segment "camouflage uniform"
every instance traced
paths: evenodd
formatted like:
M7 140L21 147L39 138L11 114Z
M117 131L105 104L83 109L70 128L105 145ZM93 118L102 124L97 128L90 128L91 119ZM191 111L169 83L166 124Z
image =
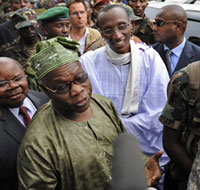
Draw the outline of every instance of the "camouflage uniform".
M200 185L200 144L199 142L198 151L199 152L197 152L195 160L192 167L188 183L188 187L187 190L195 190L199 189Z
M193 160L197 152L197 148L199 137L194 135L194 139L190 136L194 134L194 130L196 130L196 134L199 130L200 122L200 101L198 98L194 104L191 104L191 96L189 92L190 90L189 85L191 85L188 79L193 77L189 76L188 66L187 66L175 74L171 79L168 88L168 101L159 119L165 126L182 132L181 142L187 151L190 155ZM173 179L180 181L184 180L189 176L185 176L183 172L178 169L176 165L171 161L168 168ZM188 146L188 142L189 144L191 146ZM197 63L200 65L200 62ZM193 129L193 132L190 130Z
M132 34L138 37L144 42L148 44L152 44L156 42L155 41L152 33L153 31L153 29L154 25L152 20L146 17L145 18L140 20L134 21L133 22L133 27Z
M35 52L28 51L28 49L25 49L21 39L21 37L16 38L13 42L7 43L1 46L0 51L0 56L9 57L16 60L25 68L27 64L29 57ZM42 36L38 34L40 36L40 40L43 40L43 38ZM33 48L37 47L36 46L36 44L32 47ZM29 48L31 49L31 47Z
M36 47L37 44L34 44L32 48L33 51L28 51L28 49L25 49L22 42L20 37L19 37L11 43L4 44L0 49L0 56L3 56L10 57L16 60L21 64L24 69L26 74L27 74L27 78L29 86L29 89L38 91L42 91L42 90L39 85L35 78L35 73L29 65L29 60L32 54L33 55L35 53ZM40 37L40 41L45 39L45 38L38 34Z

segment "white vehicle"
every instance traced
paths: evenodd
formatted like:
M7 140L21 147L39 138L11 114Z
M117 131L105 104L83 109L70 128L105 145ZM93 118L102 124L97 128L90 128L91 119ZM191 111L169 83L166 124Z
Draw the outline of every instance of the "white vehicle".
M179 3L172 2L173 1L175 1L176 0L167 0L166 2L150 1L148 2L149 4L145 11L145 15L146 14L148 18L155 19L156 15L160 10L163 7L170 4L176 4L181 6L185 9L187 13L188 21L187 28L185 34L186 38L200 38L200 4L185 4L186 1ZM176 1L177 2L177 0Z

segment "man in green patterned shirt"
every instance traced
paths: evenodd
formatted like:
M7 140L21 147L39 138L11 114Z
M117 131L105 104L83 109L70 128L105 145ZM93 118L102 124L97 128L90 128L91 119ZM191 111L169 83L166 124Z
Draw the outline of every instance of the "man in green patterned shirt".
M112 188L111 171L113 154L112 150L113 140L125 130L112 102L106 98L98 95L92 95L92 88L88 76L82 68L78 56L78 43L63 37L58 37L41 42L37 47L37 52L30 60L33 69L36 73L36 78L40 81L40 85L48 96L50 97L51 101L42 107L36 114L26 133L20 148L18 156L18 166L19 190L30 190L46 189L51 190L55 189L64 190L106 190ZM155 169L152 174L153 179L159 172L153 163L149 162L150 166L145 169L150 170ZM157 161L161 154L159 154L153 160ZM156 176L157 179L161 176Z

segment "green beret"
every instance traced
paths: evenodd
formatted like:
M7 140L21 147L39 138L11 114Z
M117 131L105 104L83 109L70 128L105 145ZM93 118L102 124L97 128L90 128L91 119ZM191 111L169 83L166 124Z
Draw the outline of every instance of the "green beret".
M69 19L69 9L66 7L54 7L49 9L48 9L39 16L37 20L39 21L46 22L52 22L56 21Z
M29 61L31 67L35 73L36 79L40 80L41 79L49 73L59 67L72 62L79 62L78 51L79 47L79 43L75 41L65 37L56 37L45 41L41 41L37 46L36 49L36 53L31 57L30 62Z

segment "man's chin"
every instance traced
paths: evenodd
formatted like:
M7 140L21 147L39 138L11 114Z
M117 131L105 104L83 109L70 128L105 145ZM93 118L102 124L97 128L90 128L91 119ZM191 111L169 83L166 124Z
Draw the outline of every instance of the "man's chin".
M7 104L6 107L11 108L18 108L22 106L23 102L24 101L19 101L21 102L14 102L11 104Z
M14 100L8 102L6 106L8 107L15 108L20 107L22 105L25 98L25 96L22 96L16 99L12 99Z
M124 47L113 47L113 49L112 50L117 53L120 54L128 53L130 51L128 50L127 49L127 48L123 46Z

